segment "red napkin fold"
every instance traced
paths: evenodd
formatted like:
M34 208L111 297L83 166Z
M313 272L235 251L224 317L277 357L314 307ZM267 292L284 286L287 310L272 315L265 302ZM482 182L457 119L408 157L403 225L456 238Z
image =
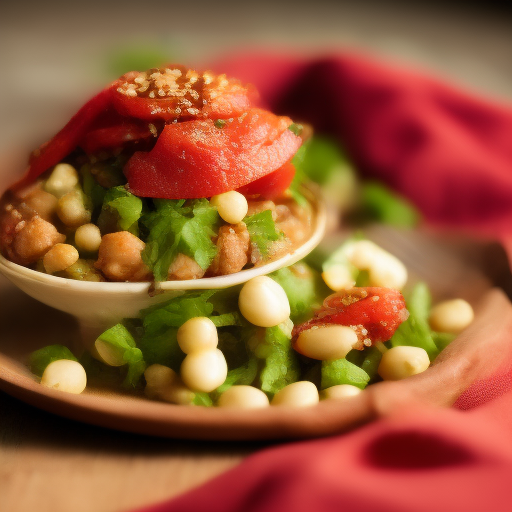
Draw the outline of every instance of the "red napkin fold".
M312 123L317 131L328 133L338 138L363 174L384 181L411 199L421 210L429 223L441 227L458 229L502 241L512 258L512 108L475 97L417 72L387 65L359 56L340 54L312 60L248 53L217 62L216 69L259 87L263 103L277 113L285 113L296 120ZM346 435L288 445L263 451L249 458L238 467L195 490L167 503L144 509L148 512L188 511L233 512L311 511L454 512L512 512L512 410L511 375L506 375L499 380L481 382L459 399L459 408L472 411L437 410L412 406Z
M250 54L245 53L216 63L216 70L256 85L266 106L276 113L285 113L295 120L311 122L316 131L330 134L338 138L362 173L385 182L412 200L420 209L429 222L439 227L453 228L501 240L512 252L512 105L501 105L463 92L435 79L412 70L388 65L361 56L340 54L309 60L260 53Z

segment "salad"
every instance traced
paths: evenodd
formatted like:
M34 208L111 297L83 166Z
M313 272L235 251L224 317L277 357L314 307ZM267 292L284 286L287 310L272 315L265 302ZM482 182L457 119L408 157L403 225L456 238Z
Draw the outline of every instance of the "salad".
M90 281L151 281L184 280L228 274L266 263L294 249L310 237L314 210L300 186L310 179L320 184L335 205L343 195L344 208L358 197L351 220L372 218L398 225L412 225L419 219L415 210L377 183L357 187L352 172L336 146L289 119L256 107L256 91L222 75L195 72L180 65L125 74L83 106L61 131L32 155L27 174L2 197L0 217L0 250L10 261L61 277ZM473 321L473 310L467 302L457 299L432 306L427 284L409 285L407 269L397 258L358 234L326 253L318 250L297 264L227 289L187 291L110 327L98 336L88 353L74 354L60 342L31 353L29 366L44 386L80 394L90 382L105 383L172 404L245 408L313 405L321 399L347 399L377 381L402 379L426 371L442 349Z
M10 261L56 276L89 281L149 281L184 280L232 274L249 267L261 265L292 251L311 235L314 210L295 187L289 188L295 175L293 159L302 143L302 127L285 116L278 116L256 106L257 95L254 89L224 76L173 65L164 68L124 74L84 105L61 131L32 154L26 175L2 197L0 216L0 251Z

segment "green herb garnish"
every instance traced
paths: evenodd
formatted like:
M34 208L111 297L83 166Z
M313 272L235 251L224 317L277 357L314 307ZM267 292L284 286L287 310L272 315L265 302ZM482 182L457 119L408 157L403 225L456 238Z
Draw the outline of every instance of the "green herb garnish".
M187 207L184 200L155 200L156 211L144 215L141 220L149 231L145 248L141 255L143 259L153 272L156 281L166 281L170 266L179 252L195 260L203 270L207 269L217 253L217 248L211 239L216 233L215 229L220 219L216 208L212 207L207 199L198 199L191 202Z
M251 243L255 245L262 256L266 256L269 252L271 242L278 240L284 235L277 230L277 229L270 210L266 210L244 218L250 237Z

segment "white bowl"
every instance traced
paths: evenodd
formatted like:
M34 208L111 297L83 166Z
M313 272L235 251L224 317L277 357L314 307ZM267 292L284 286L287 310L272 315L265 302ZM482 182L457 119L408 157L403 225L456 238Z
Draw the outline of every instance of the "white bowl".
M315 206L314 228L310 237L305 243L290 253L265 265L244 270L234 274L224 276L182 281L169 281L153 284L149 282L88 282L62 278L46 274L15 264L0 255L0 272L27 294L45 304L75 316L80 324L82 341L87 345L95 340L102 331L118 322L123 318L137 317L140 310L167 300L191 290L219 289L231 287L245 282L256 276L265 275L281 268L286 267L302 259L316 247L324 235L326 222L326 209L318 194L310 194Z

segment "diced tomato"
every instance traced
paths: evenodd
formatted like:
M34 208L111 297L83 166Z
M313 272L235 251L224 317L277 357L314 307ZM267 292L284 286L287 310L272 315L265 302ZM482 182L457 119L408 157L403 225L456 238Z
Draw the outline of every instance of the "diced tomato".
M331 295L326 298L321 309L317 311L314 318L295 327L292 334L295 339L303 331L315 326L335 324L349 326L354 328L361 343L358 348L362 349L366 345L389 340L401 323L405 321L409 316L403 296L398 290L378 287L358 287L348 290L344 290Z
M290 186L295 174L295 167L290 161L277 170L242 187L237 190L245 196L250 196L259 195L265 198L272 199L279 196Z
M142 197L177 199L187 199L207 197L242 187L279 169L291 159L303 140L288 129L292 121L287 117L281 117L260 109L251 109L237 118L219 123L210 119L187 121L166 125L153 149L149 152L137 152L130 158L124 169L131 192Z
M200 73L182 66L170 65L163 68L150 70L143 72L129 72L114 83L113 92L113 102L116 108L121 114L139 119L148 120L160 119L167 120L203 118L224 119L238 116L250 108L257 96L254 88L242 85L239 81L227 78L223 75L214 75L209 72Z

